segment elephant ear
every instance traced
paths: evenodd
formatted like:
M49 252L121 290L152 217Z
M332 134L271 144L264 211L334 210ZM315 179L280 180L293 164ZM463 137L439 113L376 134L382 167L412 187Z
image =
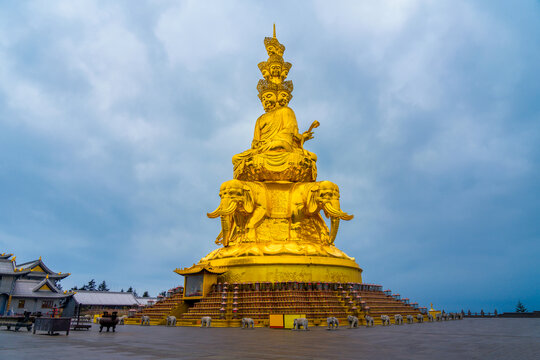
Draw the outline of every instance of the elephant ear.
M306 202L307 209L308 213L312 214L316 212L317 211L319 206L317 202L317 196L319 189L319 185L315 185L309 190Z
M244 210L248 213L252 213L254 209L254 205L253 194L251 189L248 185L243 187L244 193L244 197L243 204Z

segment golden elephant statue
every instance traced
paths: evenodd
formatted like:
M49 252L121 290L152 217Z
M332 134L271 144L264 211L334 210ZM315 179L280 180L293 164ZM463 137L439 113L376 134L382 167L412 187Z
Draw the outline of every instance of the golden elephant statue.
M239 237L252 233L265 216L266 212L265 196L260 195L264 190L264 185L257 182L246 182L234 179L225 182L221 185L219 195L221 199L220 203L216 210L206 215L210 218L214 218L221 217L221 221L222 229L216 240L216 244L222 244L226 247Z
M321 181L312 183L300 183L296 185L293 191L292 202L291 206L292 210L291 215L292 229L302 232L306 227L310 225L315 227L312 235L327 233L329 236L319 239L329 244L333 244L339 229L340 220L350 220L354 217L341 210L340 205L340 198L339 187L335 184L329 181ZM326 217L331 219L331 226L329 231L320 214L322 209Z

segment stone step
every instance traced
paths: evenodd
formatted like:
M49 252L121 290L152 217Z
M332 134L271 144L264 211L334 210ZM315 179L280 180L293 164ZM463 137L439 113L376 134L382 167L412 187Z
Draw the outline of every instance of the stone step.
M360 312L359 317L361 323L364 315L361 304L370 308L369 312L374 318L376 323L380 323L380 314L389 315L393 319L393 315L398 313L404 315L417 315L418 311L398 300L379 291L370 291L346 292L330 290L293 290L289 291L283 290L244 291L240 290L237 294L235 306L238 310L236 318L251 317L261 324L268 323L269 315L273 313L288 314L305 314L309 320L321 326L326 326L326 317L335 316L339 318L341 323L346 324L346 316L352 313L351 306L356 306ZM225 314L220 311L223 301L221 292L214 292L196 304L178 318L177 322L178 326L200 326L200 318L204 316L211 316L216 322L216 327L225 326L233 326L231 321L241 321L233 318L233 294L232 287L226 293ZM182 300L181 294L175 294L174 296L163 300L137 314L138 322L143 314L150 316L151 321L163 322L166 317ZM357 294L362 299L356 299ZM350 298L354 301L349 303ZM224 319L220 318L225 315Z

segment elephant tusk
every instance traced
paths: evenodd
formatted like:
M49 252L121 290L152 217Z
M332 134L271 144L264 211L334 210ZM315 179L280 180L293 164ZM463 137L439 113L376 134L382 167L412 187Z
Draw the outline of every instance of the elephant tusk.
M338 218L344 220L349 220L353 219L354 215L350 215L345 212L344 212L339 209L336 209L328 202L324 204L324 210L331 216L329 217Z
M207 213L207 216L210 218L216 218L220 216L221 210L221 203L213 212L209 213Z
M222 209L222 205L220 204L217 209L210 213L206 213L209 218L216 218L220 216L227 215L228 215L232 213L236 210L237 204L236 202L232 202L225 210Z
M331 222L330 237L329 241L330 245L334 244L335 239L337 235L338 229L339 231L340 218L338 217L332 217Z
M231 217L229 216L221 216L222 232L222 243L225 248L229 245L231 226L230 225Z

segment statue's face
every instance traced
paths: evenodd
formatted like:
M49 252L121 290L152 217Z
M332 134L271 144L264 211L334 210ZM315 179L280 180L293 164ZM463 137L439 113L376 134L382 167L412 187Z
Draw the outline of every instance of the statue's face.
M243 195L243 189L241 184L228 184L228 186L224 186L221 190L219 195L223 200L223 198L236 199L241 199Z
M285 91L280 91L278 95L278 102L280 106L287 106L290 100L289 95L289 93Z
M273 109L276 105L277 98L275 93L272 91L268 91L264 93L263 94L261 100L264 110L267 112Z
M286 69L283 69L282 73L281 71L281 76L284 80L288 75L288 72L290 72Z
M274 54L276 53L276 49L273 45L269 45L267 48L267 52L269 55Z
M281 65L277 63L272 63L270 67L270 72L271 76L276 77L280 76L282 67L281 66Z
M323 202L329 201L332 200L339 200L340 196L339 194L339 190L334 187L330 185L326 185L325 187L324 185L320 188L319 193L319 200Z

